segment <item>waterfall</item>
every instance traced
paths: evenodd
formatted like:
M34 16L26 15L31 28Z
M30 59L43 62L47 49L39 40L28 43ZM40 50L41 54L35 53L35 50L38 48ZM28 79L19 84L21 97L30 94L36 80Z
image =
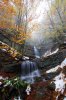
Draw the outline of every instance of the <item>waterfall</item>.
M38 50L34 45L34 51L36 58L40 58L40 55Z
M23 61L21 65L21 79L24 80L29 83L34 83L34 78L36 77L40 77L40 74L37 66L36 63L29 60L25 60L27 61Z

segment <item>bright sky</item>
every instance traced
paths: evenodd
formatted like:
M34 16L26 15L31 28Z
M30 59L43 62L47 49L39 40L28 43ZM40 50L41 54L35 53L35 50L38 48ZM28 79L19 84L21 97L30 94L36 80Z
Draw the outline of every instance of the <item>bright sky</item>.
M47 11L49 11L49 8L50 8L51 4L50 0L35 0L35 2L34 5L36 5L36 7L34 6L35 8L32 8L31 11L30 10L29 17L32 14L33 17L33 20L28 23L28 27L30 28L31 27L37 23L39 25L40 24L40 27L43 25L42 22L46 20L46 17L47 17ZM37 41L40 42L43 36L41 35L41 33L39 32L40 29L38 29L38 31L37 30L36 31L35 30L32 32L31 39L34 40L32 41L33 42L33 41ZM40 2L38 3L38 2ZM37 4L37 5L36 4ZM35 18L36 17L36 18Z
M47 0L40 0L42 1L36 0L35 3L35 5L37 1L38 2L40 3L36 5L39 5L34 8L32 8L32 11L30 13L32 12L33 15L31 16L37 16L37 19L34 19L36 21L39 23L45 18L42 18L46 16L46 12L49 10L50 2L49 5ZM32 19L32 24L33 22L33 21ZM35 12L34 10L35 8ZM33 13L33 11L34 11L34 12Z
M46 14L46 10L49 10L49 8L47 0L44 0L40 2L38 8L37 6L36 12L35 12L37 16L39 16L37 20L39 21L37 22L41 22L43 19L43 15L47 16L44 14Z

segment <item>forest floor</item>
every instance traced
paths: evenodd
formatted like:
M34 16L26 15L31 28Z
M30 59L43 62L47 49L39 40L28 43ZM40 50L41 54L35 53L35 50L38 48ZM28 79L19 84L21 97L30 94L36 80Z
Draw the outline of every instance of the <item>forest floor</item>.
M43 73L41 77L45 78L44 77L45 76L46 78L47 74L50 78L51 79L42 80L38 81L30 86L33 88L31 88L31 92L29 96L26 96L26 100L66 100L66 57L65 60L61 63L55 67L53 68L55 69L51 68L50 69L45 71L45 73L44 73ZM4 66L13 65L18 64L18 62L17 55L19 58L20 54L8 46L2 43L0 43L0 76L5 77L10 77L8 78L16 76L17 74L12 72L10 73L11 72L6 72L2 69L4 69ZM50 77L54 75L55 75L54 77ZM42 69L41 73L43 71ZM59 74L56 74L57 73ZM44 76L43 75L44 74Z
M59 67L56 71L56 69L58 66L55 68L55 69L47 71L46 73L48 74L48 72L51 73L49 74L58 72L60 73L53 78L50 79L52 80L46 80L39 82L36 83L32 85L32 90L30 95L28 96L27 96L26 100L66 100L66 66L65 66L62 68L61 69L59 65ZM53 71L55 72L52 72Z

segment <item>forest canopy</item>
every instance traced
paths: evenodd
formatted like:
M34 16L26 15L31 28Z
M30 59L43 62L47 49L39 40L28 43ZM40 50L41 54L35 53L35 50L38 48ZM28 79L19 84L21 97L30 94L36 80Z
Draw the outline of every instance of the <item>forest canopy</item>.
M23 44L25 40L32 44L39 44L43 42L43 41L48 39L49 38L56 38L60 36L58 35L64 35L65 32L66 34L66 0L0 0L0 29L4 29L7 30L6 35L9 33L11 36L12 34L11 40L17 43L22 44Z

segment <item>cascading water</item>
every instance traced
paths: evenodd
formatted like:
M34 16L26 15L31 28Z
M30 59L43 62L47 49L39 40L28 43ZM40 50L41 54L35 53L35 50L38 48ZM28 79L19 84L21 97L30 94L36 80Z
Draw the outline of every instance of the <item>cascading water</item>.
M36 63L29 60L25 60L27 61L23 61L21 65L21 79L24 80L29 83L34 83L34 78L36 77L40 77L40 74L37 66Z
M35 46L34 47L34 51L36 58L40 58L40 56L39 52Z

